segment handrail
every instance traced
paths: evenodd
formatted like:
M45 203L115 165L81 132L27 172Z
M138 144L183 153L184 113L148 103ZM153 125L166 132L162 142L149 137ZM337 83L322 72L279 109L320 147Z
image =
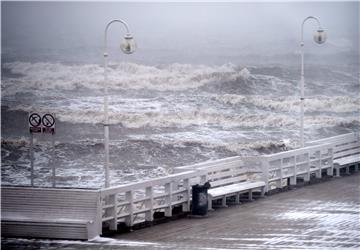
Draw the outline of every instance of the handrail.
M187 171L185 172L179 173L166 176L148 180L136 182L137 183L131 183L122 185L114 186L107 188L101 189L101 197L102 197L106 196L115 192L125 192L125 191L137 189L150 186L165 184L165 183L173 181L184 178L190 178L198 176L198 173L195 171Z
M351 141L355 133L352 133L320 140L322 143L315 143L302 148L261 156L236 156L179 167L174 168L181 171L181 172L158 178L122 185L101 189L100 193L102 208L102 221L109 224L111 230L116 230L118 222L122 220L129 226L133 225L136 219L142 216L147 221L152 221L154 211L158 210L165 211L165 216L171 216L173 207L177 205L183 205L183 211L189 211L191 199L191 185L203 183L210 178L214 172L222 172L218 175L220 179L228 174L221 171L232 171L232 168L237 168L241 167L245 168L246 175L255 174L263 180L266 184L265 191L268 192L274 184L276 188L282 188L284 179L290 179L290 185L296 185L296 181L298 177L302 177L305 181L309 181L311 174L315 174L316 178L321 178L323 170L326 170L328 175L333 175L333 167L334 147L333 140L338 141L343 139ZM252 168L249 169L247 165L250 161ZM260 167L257 169L253 169L256 164ZM136 197L139 192L141 197Z
M327 138L325 138L317 140L311 141L305 144L310 145L323 143L327 143L336 142L337 140L341 140L349 138L356 138L356 136L358 141L359 139L359 135L358 133L352 132L353 133L349 133L336 136Z

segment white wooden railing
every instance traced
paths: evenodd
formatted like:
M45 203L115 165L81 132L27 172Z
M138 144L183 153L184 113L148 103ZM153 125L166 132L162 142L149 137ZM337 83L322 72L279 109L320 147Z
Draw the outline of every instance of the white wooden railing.
M358 134L352 133L322 140L318 140L303 148L264 156L246 157L236 156L177 168L178 173L159 178L102 189L94 191L97 195L95 199L96 204L96 220L92 219L96 225L96 232L101 234L103 226L107 224L111 230L117 230L118 223L123 222L130 227L139 222L154 220L154 212L161 211L168 217L172 216L173 210L176 205L182 207L182 211L189 211L191 199L191 185L202 184L208 180L222 184L224 178L236 178L240 181L244 181L243 177L249 180L263 180L266 184L265 193L275 188L281 188L287 185L295 185L298 177L309 182L311 175L321 179L324 170L329 176L333 175L334 159L358 153L359 143ZM10 214L17 210L21 216L16 216L18 222L15 226L22 225L22 218L26 218L25 214L20 210L24 207L30 207L30 204L36 203L36 198L24 199L19 203L19 199L6 199ZM58 208L58 204L53 202L55 198L61 199L61 193L56 189L48 188L54 197L45 204L49 209ZM54 218L52 227L59 232L64 224L60 218ZM21 236L37 236L35 229ZM78 202L83 204L87 197L80 196ZM27 221L31 219L37 220L36 216L28 215ZM24 193L21 189L29 189L29 187L19 187L19 193ZM77 238L73 235L69 235L68 238Z
M108 224L111 230L117 230L118 223L123 222L130 227L139 222L154 220L154 212L161 211L168 217L172 216L172 211L175 206L182 206L183 211L189 211L191 199L191 186L197 184L202 184L206 181L211 179L215 172L219 175L232 168L239 168L244 170L248 179L263 180L266 184L265 193L276 188L282 188L288 185L296 185L297 178L302 178L305 182L309 181L311 176L321 178L325 170L327 175L332 176L333 170L334 144L320 141L303 148L269 155L250 157L243 157L237 156L175 168L178 173L163 177L104 189L101 190L101 199L102 223ZM343 135L340 140L346 140L354 137L347 135Z
M323 144L321 145L311 146L303 148L259 157L262 167L263 179L266 183L266 187L265 191L267 192L271 189L276 188L281 188L287 185L287 181L290 180L290 185L296 185L297 178L300 177L304 179L304 181L309 181L311 174L315 174L316 178L322 178L322 170L326 169L327 175L332 176L333 174L333 149L331 144Z
M153 221L154 212L160 210L165 212L165 216L171 217L174 206L182 206L183 211L189 211L190 207L191 193L191 185L201 182L201 178L206 178L196 171L188 171L181 173L175 174L160 178L124 185L103 189L101 190L102 208L103 211L102 222L108 222L110 230L116 230L118 222L124 222L127 226L131 226L140 221Z

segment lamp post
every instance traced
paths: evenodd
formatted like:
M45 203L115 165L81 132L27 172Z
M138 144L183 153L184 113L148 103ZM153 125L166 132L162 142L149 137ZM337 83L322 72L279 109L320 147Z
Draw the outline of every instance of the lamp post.
M117 20L113 20L108 23L105 29L104 40L104 55L103 53L104 59L104 132L105 144L104 142L105 148L105 163L104 167L105 173L105 187L110 187L109 170L109 127L108 104L108 87L107 80L108 82L107 71L108 58L107 45L107 35L109 27L114 23L120 23L124 25L126 30L126 34L123 40L120 45L121 50L126 54L131 54L135 51L136 45L130 32L127 23L122 20L118 19Z
M303 37L304 29L304 25L307 20L313 19L317 22L318 26L318 30L314 33L314 41L319 44L323 44L326 40L327 37L325 32L321 27L321 26L320 22L318 18L311 16L307 16L302 23L301 32L301 41L300 45L301 47L301 79L300 83L301 87L301 95L300 99L301 103L301 116L300 125L301 129L300 131L301 143L301 147L304 147L304 41Z

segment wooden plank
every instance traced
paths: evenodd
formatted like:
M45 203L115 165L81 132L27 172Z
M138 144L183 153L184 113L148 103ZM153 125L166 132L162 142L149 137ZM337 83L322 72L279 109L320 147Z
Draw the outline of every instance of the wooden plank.
M145 190L145 188L152 186L159 185L165 185L167 182L172 181L178 181L186 178L190 178L197 177L199 174L195 171L185 171L187 172L178 173L167 176L139 182L122 185L106 188L101 190L101 197L103 198L109 195L116 193L124 193L128 191Z
M213 187L223 186L228 185L239 182L242 182L247 180L247 176L241 175L242 176L238 176L230 178L222 179L215 181L210 182L210 185Z
M241 158L240 156L233 156L235 157L230 157L221 159L213 160L195 164L186 166L176 167L176 169L181 170L185 170L183 169L190 170L196 170L204 168L209 168L215 165L221 165L238 160L242 159Z
M95 232L99 233L98 227L101 223L101 218L97 216L100 197L100 192L93 190L52 189L48 188L6 187L2 187L1 193L2 195L2 228L7 228L8 232L5 235L14 237L29 236L36 237L37 235L48 236L51 238L61 238L86 239ZM83 231L83 233L75 232L71 236L67 233L74 230ZM44 228L52 230L48 232L41 232ZM63 232L61 228L66 228L66 232Z
M358 141L354 141L356 142L353 142L341 145L342 146L336 146L334 150L334 153L340 152L346 150L348 150L354 148L359 148L360 146L360 142Z
M234 167L239 167L243 166L243 162L240 160L236 160L238 161L234 161L211 166L200 168L197 170L202 170L206 173L222 170L227 169L236 168Z
M225 169L225 171L219 171L208 175L208 180L212 181L213 180L222 178L233 177L240 175L244 175L248 172L244 169L246 168L233 168L231 169Z
M225 195L235 194L236 193L249 190L252 189L258 188L265 187L265 182L261 181L257 181L259 182L247 182L229 185L216 188L209 189L208 192L209 195L214 198L217 197L221 197Z
M360 161L360 155L354 155L346 157L345 157L338 159L336 159L333 161L335 165L336 164L342 166L342 165L346 165L354 163L359 163Z
M335 153L334 158L335 159L337 159L353 155L359 155L360 153L360 148L356 148L352 149Z

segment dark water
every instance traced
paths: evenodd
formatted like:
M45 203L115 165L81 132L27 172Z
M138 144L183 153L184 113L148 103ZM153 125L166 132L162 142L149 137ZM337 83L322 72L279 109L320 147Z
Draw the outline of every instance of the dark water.
M112 184L120 184L169 174L174 167L214 159L236 155L254 155L281 151L296 147L299 142L299 102L298 69L290 66L253 66L245 67L232 64L217 65L165 64L155 66L127 63L111 63L109 73L110 105L109 114L110 124L110 146ZM2 183L11 185L28 184L30 172L29 151L28 112L51 113L56 114L55 157L51 158L51 135L35 135L35 185L50 185L51 165L56 165L58 186L99 187L103 184L103 79L103 67L96 64L71 64L44 62L12 62L2 64ZM351 67L319 67L307 67L305 123L305 139L310 140L359 130L359 86L355 69Z

